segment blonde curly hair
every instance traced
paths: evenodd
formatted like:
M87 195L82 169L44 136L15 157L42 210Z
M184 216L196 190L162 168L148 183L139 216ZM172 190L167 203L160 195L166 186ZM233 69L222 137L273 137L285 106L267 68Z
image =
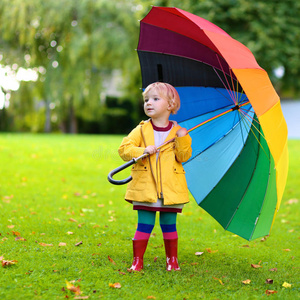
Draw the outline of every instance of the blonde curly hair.
M171 107L171 112L172 114L176 114L180 107L180 98L176 89L171 85L167 83L161 82L154 82L146 87L146 88L142 94L144 100L149 92L154 89L162 98L166 99Z

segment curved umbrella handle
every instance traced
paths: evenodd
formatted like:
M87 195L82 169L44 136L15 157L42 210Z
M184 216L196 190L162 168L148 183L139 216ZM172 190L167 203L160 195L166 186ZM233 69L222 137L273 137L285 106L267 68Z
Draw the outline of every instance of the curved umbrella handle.
M143 158L149 154L143 154L137 158L133 158L133 159L127 162L113 170L108 174L108 181L113 184L118 185L122 185L127 183L131 181L132 180L132 176L130 176L122 180L117 180L113 179L113 176L121 171L134 164L139 160Z

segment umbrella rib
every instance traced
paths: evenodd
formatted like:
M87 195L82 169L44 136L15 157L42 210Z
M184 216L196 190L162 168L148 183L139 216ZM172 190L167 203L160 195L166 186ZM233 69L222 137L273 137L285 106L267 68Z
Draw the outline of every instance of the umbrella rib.
M224 76L227 83L228 91L231 96L231 97L235 104L237 104L235 100L236 100L230 86L229 82L228 82L226 74L221 63L218 55L216 53L216 56L218 60L220 66ZM232 79L231 73L230 75L231 79ZM221 77L218 74L219 78ZM224 86L226 87L225 84Z
M217 75L222 83L224 87L228 93L231 101L232 101L235 106L236 104L233 94L232 96L232 93L230 93L231 91L226 85L216 70L216 69L217 68L213 67L214 70ZM225 76L225 77L227 81L226 74ZM223 74L225 74L224 71Z
M270 159L265 149L262 145L260 141L256 136L254 133L253 128L252 130L252 125L250 129L258 143L268 159L270 162ZM264 138L266 140L265 138L259 129L252 123L254 129L258 132L260 136ZM251 116L247 116L247 114L245 114L245 113L241 111L242 115L243 113L246 119L247 118Z
M258 121L254 118L249 115L246 111L245 109L241 108L240 111L243 115L245 118L249 119L249 118L253 121L257 123L259 125L260 125L259 121ZM262 132L253 124L253 126L262 137L266 140L266 139ZM251 123L250 120L249 123Z

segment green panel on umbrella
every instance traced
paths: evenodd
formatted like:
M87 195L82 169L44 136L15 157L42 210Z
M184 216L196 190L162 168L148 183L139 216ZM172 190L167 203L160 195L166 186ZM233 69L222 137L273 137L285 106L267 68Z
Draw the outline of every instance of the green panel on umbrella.
M276 182L276 172L273 158L271 157L270 173L268 187L263 205L257 224L251 239L255 239L263 236L269 234L268 229L272 227L271 226L276 208L277 201Z
M201 203L200 206L210 214L225 228L228 226L247 188L255 170L257 158L257 154L259 151L259 145L257 141L259 138L259 134L252 124L251 133L249 135L244 147L239 156L223 178Z
M242 196L241 202L236 211L229 225L226 229L229 231L236 233L240 236L248 240L251 240L254 229L258 220L259 215L265 198L269 180L270 158L270 154L267 143L264 138L260 136L260 143L259 150L257 154L257 161L256 165L255 170L243 197ZM267 231L264 235L269 233Z

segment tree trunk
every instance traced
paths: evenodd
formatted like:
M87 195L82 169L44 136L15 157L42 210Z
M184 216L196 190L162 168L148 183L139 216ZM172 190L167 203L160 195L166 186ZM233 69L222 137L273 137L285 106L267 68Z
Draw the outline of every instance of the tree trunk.
M72 134L76 134L78 131L77 125L77 121L75 113L74 103L73 102L73 98L70 99L69 114L69 132Z
M49 133L51 132L51 113L50 106L49 108L50 103L48 99L46 99L46 108L45 112L46 116L45 123L44 132Z

